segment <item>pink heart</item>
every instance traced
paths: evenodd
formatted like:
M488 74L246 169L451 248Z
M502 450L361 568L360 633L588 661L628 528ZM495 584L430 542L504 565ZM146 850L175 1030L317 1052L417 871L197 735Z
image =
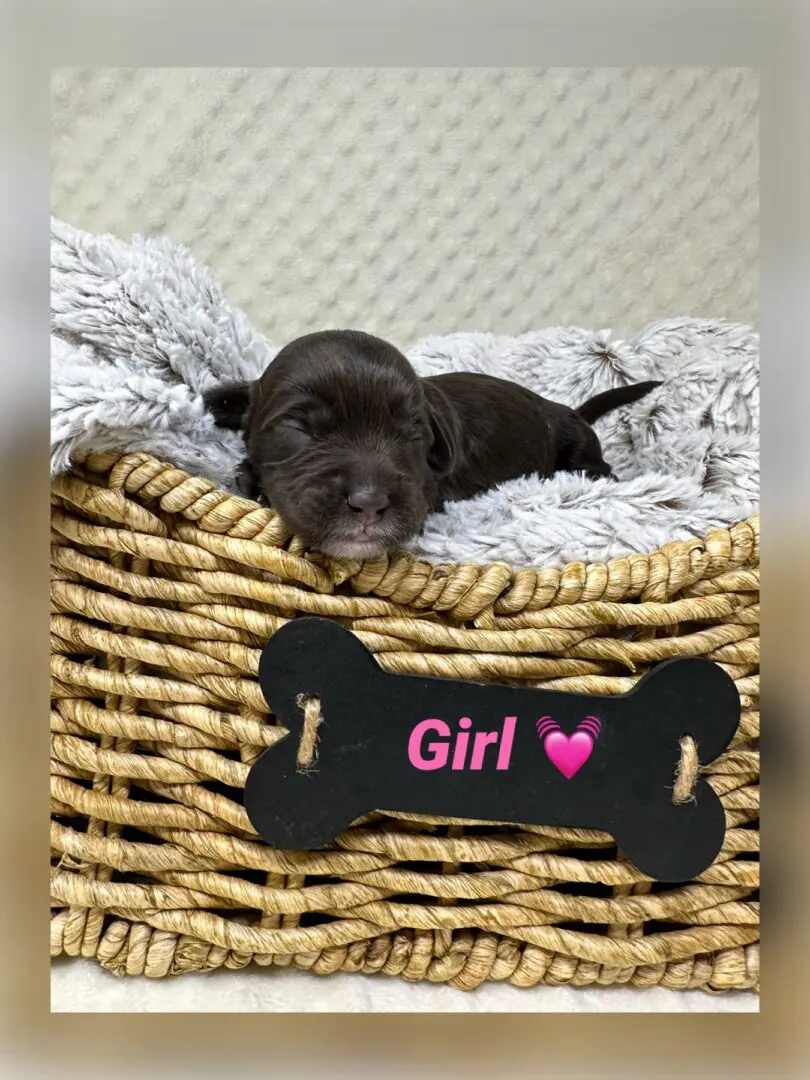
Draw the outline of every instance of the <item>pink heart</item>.
M570 737L560 731L552 731L545 739L544 746L548 758L563 775L569 779L574 775L589 758L593 749L593 740L590 735L582 731L575 731Z

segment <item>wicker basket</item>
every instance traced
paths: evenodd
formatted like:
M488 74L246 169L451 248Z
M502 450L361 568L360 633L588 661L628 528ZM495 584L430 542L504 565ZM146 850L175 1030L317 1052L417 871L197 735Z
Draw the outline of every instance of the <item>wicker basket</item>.
M562 570L427 564L403 553L360 565L311 556L274 513L141 453L88 456L53 486L52 705L52 954L93 957L112 972L156 977L251 964L303 967L318 972L381 972L472 989L486 980L506 980L518 986L620 984L715 990L758 987L758 520L603 565L571 564ZM740 729L730 749L707 769L729 821L725 845L715 864L693 882L676 888L654 884L624 860L607 834L585 830L513 827L377 814L355 824L328 851L276 851L257 840L241 804L241 790L252 761L283 734L268 713L255 676L260 648L285 620L312 613L333 617L356 631L386 671L519 683L598 693L624 693L656 660L702 654L721 664L735 679L744 706Z

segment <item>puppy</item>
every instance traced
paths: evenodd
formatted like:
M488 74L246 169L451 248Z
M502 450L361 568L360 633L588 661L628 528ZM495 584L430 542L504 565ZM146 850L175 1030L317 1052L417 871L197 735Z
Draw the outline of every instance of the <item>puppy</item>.
M220 426L244 430L247 456L240 470L239 487L246 496L271 503L289 527L318 549L335 557L367 559L395 549L417 534L427 514L449 500L469 498L507 480L532 473L546 478L558 471L580 471L591 477L612 476L591 423L608 411L637 400L660 383L646 382L601 393L575 410L543 398L514 383L482 374L458 373L420 379L402 353L382 339L357 331L322 331L300 337L283 348L256 382L209 391L205 401Z
M417 533L430 509L438 503L439 483L452 467L460 432L431 406L431 395L400 351L383 341L357 331L316 332L295 340L280 351L259 379L247 386L226 387L207 395L207 403L219 425L244 430L247 454L239 479L242 492L252 498L263 495L290 527L318 549L333 556L366 559L395 548Z

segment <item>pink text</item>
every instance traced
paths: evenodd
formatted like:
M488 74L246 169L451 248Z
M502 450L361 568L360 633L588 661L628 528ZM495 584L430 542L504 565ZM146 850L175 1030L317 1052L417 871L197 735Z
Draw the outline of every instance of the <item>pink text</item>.
M446 767L449 761L452 770L479 770L483 768L488 746L497 747L495 769L504 770L509 768L517 717L506 716L501 731L478 731L471 734L472 720L468 717L461 717L458 722L458 731L454 733L449 724L442 720L434 718L426 719L416 724L409 738L408 747L409 760L414 767L421 770L436 770ZM427 741L431 735L435 736L431 741Z

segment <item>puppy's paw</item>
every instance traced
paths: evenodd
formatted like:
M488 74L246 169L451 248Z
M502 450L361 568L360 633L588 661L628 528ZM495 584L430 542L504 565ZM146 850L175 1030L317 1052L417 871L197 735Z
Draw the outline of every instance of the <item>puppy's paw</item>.
M605 479L616 481L618 478L611 468L605 462L600 467L590 468L585 471L587 478L592 480Z
M258 477L247 457L238 466L235 476L237 488L243 496L265 506L268 504L261 487Z

